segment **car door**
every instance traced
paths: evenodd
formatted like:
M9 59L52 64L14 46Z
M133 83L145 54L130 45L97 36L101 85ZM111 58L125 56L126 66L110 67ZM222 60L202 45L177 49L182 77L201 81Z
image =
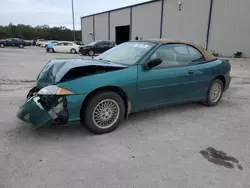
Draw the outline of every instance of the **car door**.
M190 100L197 100L203 98L205 93L209 76L205 79L204 74L207 70L202 64L205 60L202 54L196 49L189 47L193 50L197 50L196 56L188 55L186 56L186 60L182 60L182 63L178 62L179 56L186 55L176 51L176 47L187 47L183 44L166 44L157 49L148 60L156 58L160 58L162 61L161 65L156 66L149 70L144 70L142 65L138 67L138 104L141 108L145 108L167 104L182 102ZM211 75L208 72L207 75Z
M105 42L104 42L103 46L104 44L104 46L102 50L102 53L110 49L112 45L112 43L108 41L107 41Z
M103 41L99 42L95 45L95 53L103 53L104 51L105 45Z
M65 48L64 47L64 42L60 42L55 45L54 46L54 50L57 52L62 52L60 53L64 52Z
M64 45L64 53L69 53L73 47L73 44L70 42L65 42Z

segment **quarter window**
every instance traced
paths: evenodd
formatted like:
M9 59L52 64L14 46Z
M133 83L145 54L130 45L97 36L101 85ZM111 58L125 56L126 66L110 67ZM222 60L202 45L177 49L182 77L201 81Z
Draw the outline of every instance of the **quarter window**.
M150 59L159 58L162 60L162 63L159 65L153 68L154 69L160 69L165 68L182 66L186 66L199 63L206 61L205 60L203 56L198 50L191 46L183 44L167 44L163 46L162 46L158 49L155 52L151 57Z

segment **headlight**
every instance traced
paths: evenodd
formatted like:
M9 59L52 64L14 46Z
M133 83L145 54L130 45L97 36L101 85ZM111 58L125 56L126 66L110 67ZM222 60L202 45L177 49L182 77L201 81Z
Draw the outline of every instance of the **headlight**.
M48 86L41 89L38 93L38 95L69 95L74 94L74 93L70 91L59 87L55 85L50 85L52 86Z

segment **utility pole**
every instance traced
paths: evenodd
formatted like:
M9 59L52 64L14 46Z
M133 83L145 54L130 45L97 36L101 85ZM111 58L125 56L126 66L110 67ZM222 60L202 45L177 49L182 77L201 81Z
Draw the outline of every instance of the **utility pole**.
M72 14L73 24L73 28L74 42L75 40L75 26L74 13L74 0L72 0Z

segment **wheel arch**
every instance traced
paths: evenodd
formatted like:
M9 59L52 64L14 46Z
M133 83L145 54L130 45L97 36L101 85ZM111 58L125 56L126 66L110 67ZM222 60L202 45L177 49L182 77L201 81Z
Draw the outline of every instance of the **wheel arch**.
M81 111L80 113L84 110L87 105L87 104L96 93L104 91L112 91L118 94L119 95L120 95L124 102L125 108L125 118L127 118L131 111L132 107L131 103L128 99L128 97L126 93L122 88L115 86L105 86L98 88L89 93L84 100L82 104Z
M221 80L223 84L223 88L225 88L226 80L224 76L223 75L219 75L214 79L220 79Z
M77 51L73 46L70 50L70 52L73 50Z

